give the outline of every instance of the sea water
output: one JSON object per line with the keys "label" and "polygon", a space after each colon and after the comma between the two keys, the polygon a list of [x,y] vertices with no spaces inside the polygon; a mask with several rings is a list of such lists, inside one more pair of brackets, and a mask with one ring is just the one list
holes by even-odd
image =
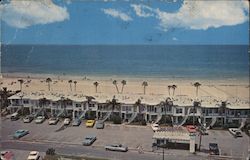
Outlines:
{"label": "sea water", "polygon": [[198,78],[244,78],[249,77],[249,64],[248,45],[2,45],[2,73],[27,73],[50,74],[84,75],[109,76],[111,75],[136,77],[140,76],[149,77],[158,77],[162,78],[171,77]]}

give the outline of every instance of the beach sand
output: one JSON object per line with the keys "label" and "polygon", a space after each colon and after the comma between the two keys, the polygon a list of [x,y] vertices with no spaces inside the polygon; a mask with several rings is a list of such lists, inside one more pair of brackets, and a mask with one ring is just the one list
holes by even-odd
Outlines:
{"label": "beach sand", "polygon": [[[163,78],[143,78],[120,77],[116,76],[108,77],[102,76],[98,77],[82,76],[70,76],[64,75],[64,76],[40,74],[9,74],[7,75],[3,75],[1,87],[6,87],[10,90],[16,90],[20,89],[20,85],[17,79],[23,79],[24,81],[22,88],[22,92],[35,92],[39,91],[44,92],[48,92],[48,85],[45,80],[48,76],[52,79],[51,86],[51,92],[58,93],[69,94],[77,94],[97,96],[111,99],[114,95],[119,96],[132,97],[134,101],[138,97],[144,97],[154,99],[158,102],[159,97],[168,97],[169,95],[167,86],[174,84],[178,86],[175,90],[175,97],[188,97],[192,99],[196,99],[196,90],[193,84],[197,81],[201,84],[199,91],[199,96],[201,99],[238,101],[243,102],[244,105],[249,105],[249,80],[239,80],[229,79],[223,80],[195,80],[179,78],[180,79],[174,78],[165,79]],[[121,92],[122,85],[121,82],[124,79],[127,83],[124,87],[123,93],[118,95],[115,87],[112,83],[114,79],[117,80],[118,87]],[[72,92],[70,89],[70,85],[67,81],[71,79],[73,81],[77,81],[76,88],[76,92],[74,87],[74,83],[72,83]],[[146,88],[146,95],[143,95],[143,89],[142,82],[147,80],[148,84]],[[98,91],[99,92],[95,93],[95,86],[92,84],[96,81],[99,83],[98,87]],[[171,94],[172,96],[172,89]]]}

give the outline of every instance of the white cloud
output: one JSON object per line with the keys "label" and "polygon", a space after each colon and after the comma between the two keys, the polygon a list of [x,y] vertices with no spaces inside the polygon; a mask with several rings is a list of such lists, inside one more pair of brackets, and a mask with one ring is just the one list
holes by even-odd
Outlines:
{"label": "white cloud", "polygon": [[9,25],[18,28],[25,28],[33,25],[40,24],[44,24],[63,21],[69,19],[69,15],[66,8],[58,6],[51,1],[52,0],[32,1],[23,1],[13,0],[8,3],[0,5],[0,11],[2,20],[6,22]]}
{"label": "white cloud", "polygon": [[116,18],[118,18],[124,21],[132,21],[133,20],[130,16],[125,13],[122,12],[115,9],[114,9],[108,8],[110,9],[102,9],[102,11],[106,14]]}
{"label": "white cloud", "polygon": [[186,0],[177,12],[172,13],[149,7],[141,6],[137,5],[138,8],[135,10],[135,7],[133,7],[135,11],[138,16],[144,17],[137,13],[143,13],[145,8],[152,13],[146,13],[154,16],[155,18],[159,19],[159,24],[162,30],[166,31],[171,28],[179,28],[196,29],[201,29],[205,30],[209,28],[217,28],[223,26],[231,26],[241,24],[248,21],[249,15],[249,3],[245,0],[233,1],[229,0],[219,1],[194,1]]}
{"label": "white cloud", "polygon": [[142,17],[149,17],[154,16],[153,11],[152,13],[153,9],[145,5],[139,4],[141,5],[131,4],[131,6],[134,10],[137,16]]}

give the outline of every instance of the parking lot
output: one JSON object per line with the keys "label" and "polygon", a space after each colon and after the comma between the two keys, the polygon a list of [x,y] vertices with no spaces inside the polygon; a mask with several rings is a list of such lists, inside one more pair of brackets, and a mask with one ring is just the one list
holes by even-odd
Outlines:
{"label": "parking lot", "polygon": [[[58,131],[62,124],[61,120],[57,125],[48,125],[48,120],[41,124],[35,124],[34,122],[28,123],[23,123],[22,120],[15,121],[11,121],[8,119],[2,121],[1,132],[1,136],[2,140],[13,140],[12,136],[15,131],[19,129],[26,129],[30,131],[30,134],[29,134],[19,140],[33,142],[50,142],[81,145],[83,140],[84,136],[89,135],[96,135],[97,139],[92,146],[97,147],[102,147],[106,145],[106,144],[119,143],[123,144],[129,147],[130,150],[136,149],[138,146],[142,146],[143,150],[150,152],[152,152],[153,132],[150,126],[145,126],[115,125],[106,123],[105,127],[104,129],[88,128],[85,127],[85,122],[82,122],[79,127],[67,126],[69,127],[62,127],[62,129]],[[218,143],[219,148],[221,156],[238,157],[246,157],[247,155],[249,143],[249,137],[243,133],[243,137],[238,138],[234,138],[228,131],[224,130],[209,130],[209,135],[202,136],[202,141],[201,150],[205,152],[208,151],[209,143]],[[188,153],[188,151],[168,150],[166,152],[177,154]],[[197,137],[196,143],[199,144],[199,137]]]}
{"label": "parking lot", "polygon": [[140,144],[144,150],[151,151],[152,141],[153,132],[151,128],[146,126],[132,126],[120,125],[106,124],[104,129],[88,128],[85,127],[85,122],[82,122],[79,127],[73,126],[69,126],[59,131],[57,130],[62,127],[62,122],[60,122],[56,125],[48,125],[47,121],[41,124],[35,124],[34,122],[28,123],[24,123],[20,120],[16,121],[4,120],[2,123],[2,138],[5,140],[11,139],[14,132],[18,129],[26,129],[30,131],[30,134],[20,139],[26,141],[28,141],[58,142],[73,144],[81,144],[85,135],[96,135],[98,139],[94,142],[93,146],[103,147],[105,144],[119,143],[123,144],[127,146],[131,149],[136,149]]}

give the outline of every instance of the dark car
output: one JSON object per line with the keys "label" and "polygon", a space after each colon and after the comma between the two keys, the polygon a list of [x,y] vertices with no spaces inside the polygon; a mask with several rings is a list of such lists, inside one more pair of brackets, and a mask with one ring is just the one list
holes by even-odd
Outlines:
{"label": "dark car", "polygon": [[104,129],[104,123],[101,121],[97,121],[95,125],[96,129]]}
{"label": "dark car", "polygon": [[79,126],[81,124],[81,120],[79,119],[75,119],[72,124],[72,126]]}
{"label": "dark car", "polygon": [[96,139],[96,136],[90,135],[88,136],[86,136],[83,141],[82,144],[86,146],[91,146],[89,145],[93,144]]}
{"label": "dark car", "polygon": [[209,143],[209,149],[210,155],[219,155],[219,151],[218,144],[216,143]]}

